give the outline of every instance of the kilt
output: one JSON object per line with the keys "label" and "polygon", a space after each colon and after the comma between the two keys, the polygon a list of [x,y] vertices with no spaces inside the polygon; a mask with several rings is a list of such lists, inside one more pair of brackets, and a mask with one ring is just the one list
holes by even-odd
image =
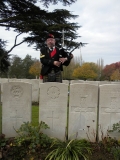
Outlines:
{"label": "kilt", "polygon": [[51,73],[55,74],[55,79],[53,81],[49,81],[49,75],[47,74],[48,75],[43,76],[43,83],[48,82],[57,82],[62,83],[62,75],[61,71],[59,71],[55,73],[55,71],[53,69],[49,74],[53,74]]}

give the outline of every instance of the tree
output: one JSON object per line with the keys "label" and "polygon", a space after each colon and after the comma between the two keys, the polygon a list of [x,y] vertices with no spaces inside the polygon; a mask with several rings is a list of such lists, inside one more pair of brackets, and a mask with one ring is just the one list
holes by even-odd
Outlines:
{"label": "tree", "polygon": [[7,72],[10,65],[10,64],[8,60],[9,60],[9,56],[5,49],[6,43],[6,41],[3,41],[1,38],[0,41],[0,72]]}
{"label": "tree", "polygon": [[25,78],[27,78],[30,79],[35,77],[33,76],[29,73],[29,70],[32,64],[33,65],[35,61],[34,58],[33,60],[31,56],[27,54],[25,58],[23,59],[22,66],[23,67],[22,76]]}
{"label": "tree", "polygon": [[107,65],[105,66],[102,71],[102,79],[106,80],[110,80],[110,77],[115,70],[116,70],[115,63],[111,63],[113,64]]}
{"label": "tree", "polygon": [[96,70],[97,66],[95,63],[84,63],[83,65],[79,67],[79,66],[75,69],[74,69],[73,73],[73,77],[77,78],[78,79],[84,79],[82,80],[92,79],[96,80],[98,75],[97,72],[97,68]]}
{"label": "tree", "polygon": [[22,64],[22,59],[16,55],[12,57],[11,61],[11,65],[9,71],[9,77],[12,78],[22,78],[23,67]]}
{"label": "tree", "polygon": [[37,59],[36,63],[35,61],[31,67],[30,66],[29,73],[35,76],[36,78],[39,77],[40,73],[41,66],[39,61]]}
{"label": "tree", "polygon": [[[12,51],[13,48],[22,43],[27,42],[29,46],[33,44],[35,45],[35,49],[38,49],[44,44],[46,36],[48,32],[52,32],[57,38],[57,43],[60,47],[62,35],[61,34],[63,27],[66,33],[65,43],[66,47],[71,39],[72,38],[74,40],[79,37],[76,31],[80,26],[76,23],[69,22],[69,20],[77,18],[79,16],[71,14],[68,10],[61,9],[57,9],[52,12],[48,12],[47,10],[43,9],[42,9],[38,6],[37,5],[38,0],[1,0],[0,3],[0,18],[1,16],[0,22],[0,26],[2,27],[6,27],[7,30],[13,29],[16,33],[17,31],[17,35],[15,38],[15,42],[13,46],[8,52]],[[40,2],[46,7],[48,7],[49,3],[56,4],[59,2],[62,2],[64,6],[65,5],[70,5],[76,1],[77,0],[41,0]],[[23,33],[28,33],[28,37],[27,35],[18,45],[17,42],[17,37]],[[78,44],[78,43],[74,41],[73,40],[69,48],[72,48]]]}
{"label": "tree", "polygon": [[29,73],[29,68],[30,70],[31,65],[33,65],[33,64],[36,60],[37,59],[32,59],[30,55],[25,55],[27,56],[23,59],[22,59],[16,55],[12,57],[11,60],[11,65],[9,71],[9,77],[12,78],[26,78],[30,79],[35,77]]}
{"label": "tree", "polygon": [[120,70],[118,69],[116,69],[112,74],[110,77],[111,80],[116,81],[120,80]]}
{"label": "tree", "polygon": [[63,66],[64,68],[62,74],[63,79],[69,79],[67,80],[74,79],[73,75],[72,77],[72,74],[75,68],[77,68],[79,66],[80,68],[80,58],[79,57],[75,57],[71,60],[71,64],[70,62],[69,66],[65,67],[67,66]]}

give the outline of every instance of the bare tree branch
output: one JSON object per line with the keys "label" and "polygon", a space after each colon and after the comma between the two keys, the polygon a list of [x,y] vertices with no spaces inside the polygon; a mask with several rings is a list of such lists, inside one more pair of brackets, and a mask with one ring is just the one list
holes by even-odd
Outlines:
{"label": "bare tree branch", "polygon": [[18,36],[22,34],[21,32],[20,34],[19,34],[15,37],[15,41],[13,47],[8,51],[6,52],[9,53],[17,46],[25,42],[25,40],[24,40],[21,42],[17,44],[16,45]]}

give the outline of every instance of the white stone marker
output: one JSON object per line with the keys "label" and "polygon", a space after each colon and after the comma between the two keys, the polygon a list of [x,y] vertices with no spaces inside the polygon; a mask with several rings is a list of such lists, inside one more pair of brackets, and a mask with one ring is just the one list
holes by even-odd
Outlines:
{"label": "white stone marker", "polygon": [[8,80],[10,82],[21,82],[21,79],[13,78]]}
{"label": "white stone marker", "polygon": [[[111,130],[113,125],[113,124],[118,123],[120,123],[120,85],[118,84],[107,84],[105,85],[101,85],[100,88],[100,92],[99,109],[99,140],[100,140],[106,136],[109,135],[112,137],[114,137],[118,138],[116,135],[117,134],[107,132],[107,130]],[[119,137],[120,139],[120,134],[119,132]],[[103,137],[102,135],[103,133]]]}
{"label": "white stone marker", "polygon": [[80,139],[84,139],[82,138],[89,139],[92,141],[95,141],[96,133],[97,114],[98,93],[98,86],[89,84],[82,83],[80,84],[71,84],[70,87],[70,95],[69,112],[69,128],[68,126],[69,139],[75,138]]}
{"label": "white stone marker", "polygon": [[112,83],[109,81],[99,81],[99,85],[110,84]]}
{"label": "white stone marker", "polygon": [[99,85],[99,81],[85,81],[84,83],[92,84],[93,85],[97,85],[98,86]]}
{"label": "white stone marker", "polygon": [[69,80],[62,80],[62,83],[68,84],[69,86]]}
{"label": "white stone marker", "polygon": [[6,78],[0,78],[1,88],[1,101],[2,103],[3,93],[3,83],[9,82],[10,81]]}
{"label": "white stone marker", "polygon": [[7,83],[4,83],[3,86],[3,95],[2,112],[2,134],[3,132],[6,136],[7,137],[12,137],[17,136],[17,134],[15,130],[19,129],[21,125],[24,122],[31,122],[31,109],[32,89],[32,85],[28,83],[18,82],[11,82]]}
{"label": "white stone marker", "polygon": [[79,83],[84,83],[86,81],[82,80],[72,80],[71,79],[70,84]]}
{"label": "white stone marker", "polygon": [[41,83],[40,86],[40,94],[39,111],[39,122],[42,121],[46,123],[50,128],[51,129],[43,130],[45,131],[43,132],[52,137],[55,137],[64,140],[65,136],[66,127],[67,119],[67,111],[68,93],[68,85],[66,84],[53,82],[49,82],[47,83]]}
{"label": "white stone marker", "polygon": [[39,79],[31,79],[32,87],[32,102],[39,102]]}

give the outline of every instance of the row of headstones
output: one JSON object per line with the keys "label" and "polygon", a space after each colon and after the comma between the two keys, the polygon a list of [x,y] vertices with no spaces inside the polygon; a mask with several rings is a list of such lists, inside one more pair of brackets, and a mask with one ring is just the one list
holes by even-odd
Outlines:
{"label": "row of headstones", "polygon": [[[42,82],[42,80],[40,79],[19,79],[13,78],[15,79],[0,78],[1,90],[1,101],[2,103],[2,99],[3,95],[2,97],[3,87],[3,83],[10,82],[27,82],[32,84],[32,102],[39,102],[39,86]],[[117,83],[115,84],[120,84],[120,82],[116,82],[102,81],[92,81],[76,80],[67,81],[69,80],[63,80],[63,84],[64,83],[69,85],[70,82],[70,84],[79,83],[86,83],[93,84],[99,86],[97,85],[108,84],[113,84]]]}
{"label": "row of headstones", "polygon": [[[39,122],[44,121],[51,128],[44,131],[47,135],[61,139],[65,139],[65,134],[68,130],[68,137],[69,138],[75,138],[81,139],[83,138],[92,140],[90,141],[95,141],[97,135],[101,140],[102,136],[107,136],[108,132],[106,131],[112,129],[112,125],[116,123],[120,122],[120,85],[116,84],[110,84],[102,85],[98,86],[85,83],[81,83],[71,84],[69,89],[68,84],[60,83],[40,83],[39,104]],[[2,114],[2,132],[8,137],[12,137],[18,135],[15,131],[20,127],[23,122],[31,122],[31,113],[32,91],[32,84],[20,82],[10,82],[3,84],[3,91]],[[111,133],[110,136],[118,138],[119,134],[117,133]],[[67,96],[69,92],[69,97]],[[66,129],[68,125],[68,129]]]}

